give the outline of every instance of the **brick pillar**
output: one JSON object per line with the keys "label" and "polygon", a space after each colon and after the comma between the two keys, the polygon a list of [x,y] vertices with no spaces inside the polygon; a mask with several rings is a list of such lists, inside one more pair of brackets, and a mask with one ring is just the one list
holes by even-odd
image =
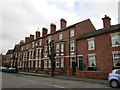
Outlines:
{"label": "brick pillar", "polygon": [[68,76],[72,76],[73,69],[74,68],[70,67],[68,72]]}
{"label": "brick pillar", "polygon": [[79,76],[78,72],[79,74],[79,67],[76,67],[76,74],[77,78]]}

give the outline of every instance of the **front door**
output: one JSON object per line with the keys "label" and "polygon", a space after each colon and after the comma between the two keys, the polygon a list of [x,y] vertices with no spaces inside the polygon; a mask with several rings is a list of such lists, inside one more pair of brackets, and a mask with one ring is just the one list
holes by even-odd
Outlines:
{"label": "front door", "polygon": [[80,70],[83,70],[83,57],[81,56],[79,57],[78,58],[78,65]]}

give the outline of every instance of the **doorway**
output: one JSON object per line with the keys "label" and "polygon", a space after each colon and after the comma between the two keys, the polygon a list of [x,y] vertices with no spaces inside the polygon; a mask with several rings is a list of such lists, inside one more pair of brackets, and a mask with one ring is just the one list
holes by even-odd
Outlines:
{"label": "doorway", "polygon": [[78,57],[78,64],[79,70],[83,70],[83,56],[79,56],[81,57]]}
{"label": "doorway", "polygon": [[75,57],[71,57],[71,63],[72,71],[72,75],[76,75],[76,70],[77,64],[75,60]]}

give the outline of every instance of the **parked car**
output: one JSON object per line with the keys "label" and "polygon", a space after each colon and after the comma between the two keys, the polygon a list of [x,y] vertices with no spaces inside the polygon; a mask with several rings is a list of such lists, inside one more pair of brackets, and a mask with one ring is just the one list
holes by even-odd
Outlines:
{"label": "parked car", "polygon": [[12,67],[8,68],[7,72],[10,73],[16,73],[17,72],[16,68]]}
{"label": "parked car", "polygon": [[112,86],[110,87],[116,88],[120,87],[120,69],[116,69],[112,70],[109,74],[108,80],[110,85]]}
{"label": "parked car", "polygon": [[6,72],[8,68],[6,67],[0,67],[0,71],[5,72]]}

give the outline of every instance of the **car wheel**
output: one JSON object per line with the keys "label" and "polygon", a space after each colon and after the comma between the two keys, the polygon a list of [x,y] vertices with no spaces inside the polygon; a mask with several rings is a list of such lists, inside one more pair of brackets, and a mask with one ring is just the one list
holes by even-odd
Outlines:
{"label": "car wheel", "polygon": [[115,88],[119,87],[119,84],[117,80],[112,80],[110,83],[111,87]]}

